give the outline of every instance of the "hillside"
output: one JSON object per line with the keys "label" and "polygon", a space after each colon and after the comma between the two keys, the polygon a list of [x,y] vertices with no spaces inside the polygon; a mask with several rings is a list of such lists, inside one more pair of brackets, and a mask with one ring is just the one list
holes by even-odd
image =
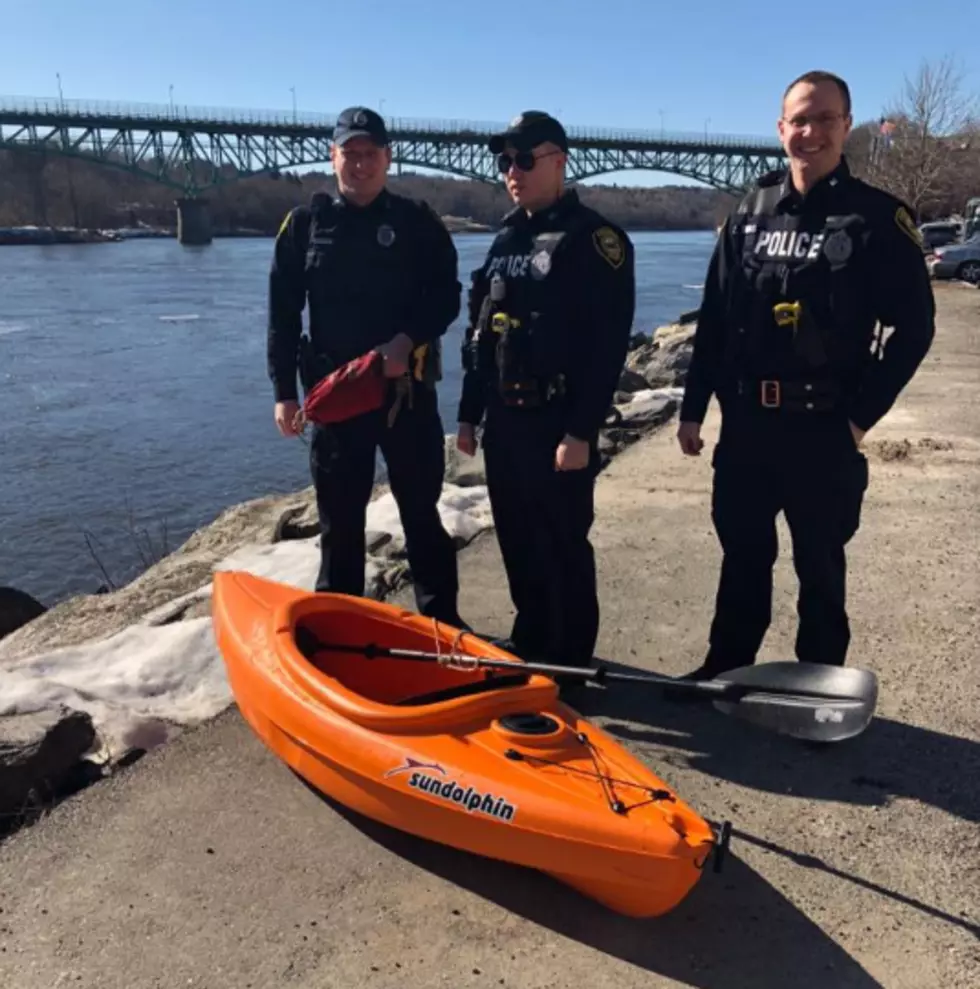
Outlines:
{"label": "hillside", "polygon": [[[114,229],[144,225],[173,228],[176,222],[173,189],[126,171],[50,155],[42,158],[26,152],[0,152],[0,227],[29,224]],[[582,187],[583,199],[627,229],[711,229],[719,222],[732,197],[705,187],[673,186],[654,188],[629,188],[599,185]],[[318,187],[333,189],[333,178],[325,172],[309,172],[300,176],[288,172],[278,177],[262,176],[230,182],[207,191],[215,234],[246,230],[274,234],[288,208],[307,200]],[[468,218],[478,223],[495,225],[510,205],[504,188],[480,182],[408,173],[390,178],[391,189],[428,201],[439,214]]]}

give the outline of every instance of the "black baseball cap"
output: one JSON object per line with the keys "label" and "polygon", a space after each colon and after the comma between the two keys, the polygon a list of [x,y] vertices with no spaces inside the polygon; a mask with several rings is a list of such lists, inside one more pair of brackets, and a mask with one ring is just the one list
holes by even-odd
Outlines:
{"label": "black baseball cap", "polygon": [[520,151],[527,151],[544,142],[553,142],[564,152],[568,152],[568,140],[565,130],[559,121],[543,111],[529,110],[523,112],[512,120],[507,129],[491,137],[488,144],[489,150],[498,155],[508,143]]}
{"label": "black baseball cap", "polygon": [[367,137],[380,146],[387,146],[389,142],[388,134],[383,118],[375,111],[366,107],[357,106],[345,109],[339,115],[333,131],[333,140],[335,144],[342,145],[348,140],[355,137]]}

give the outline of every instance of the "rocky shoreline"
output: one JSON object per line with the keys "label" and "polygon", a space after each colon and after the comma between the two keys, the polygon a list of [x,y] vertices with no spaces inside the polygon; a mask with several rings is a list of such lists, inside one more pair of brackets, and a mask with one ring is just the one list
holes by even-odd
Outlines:
{"label": "rocky shoreline", "polygon": [[[248,548],[270,549],[285,543],[315,542],[319,532],[312,487],[286,495],[259,498],[231,507],[126,586],[106,594],[78,595],[47,609],[15,589],[0,589],[0,675],[54,650],[105,640],[135,626],[166,626],[209,617],[211,580],[216,566]],[[33,821],[59,800],[143,754],[139,746],[112,753],[109,760],[92,759],[98,732],[89,714],[61,705],[30,711],[5,712],[0,702],[0,836]],[[695,322],[688,321],[659,328],[653,335],[637,334],[631,341],[630,350],[600,443],[603,469],[621,451],[671,419],[678,407],[689,361]],[[367,595],[382,600],[412,581],[402,541],[386,531],[372,532],[368,529]],[[482,452],[472,458],[460,457],[450,437],[446,445],[446,490],[485,493]],[[458,551],[491,523],[486,512],[457,537]],[[385,483],[376,487],[372,501],[390,497]]]}

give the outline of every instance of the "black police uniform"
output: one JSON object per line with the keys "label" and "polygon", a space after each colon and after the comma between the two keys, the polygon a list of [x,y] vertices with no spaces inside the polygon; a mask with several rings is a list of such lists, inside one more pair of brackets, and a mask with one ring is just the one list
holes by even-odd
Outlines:
{"label": "black police uniform", "polygon": [[[622,230],[582,203],[572,189],[549,208],[530,216],[520,207],[507,214],[483,265],[473,273],[468,327],[463,348],[464,375],[458,420],[478,426],[486,415],[482,440],[490,502],[516,616],[511,636],[514,649],[525,658],[537,657],[584,667],[592,660],[599,624],[594,555],[588,536],[594,518],[593,495],[599,466],[598,433],[608,411],[626,357],[635,307],[634,248]],[[566,434],[589,442],[589,466],[578,471],[556,471],[554,453]]]}
{"label": "black police uniform", "polygon": [[[365,208],[324,193],[315,193],[311,205],[291,210],[277,236],[269,290],[268,365],[276,401],[297,400],[297,369],[307,391],[328,372],[405,332],[414,343],[409,377],[392,383],[383,409],[313,430],[310,459],[321,529],[321,565],[315,589],[362,596],[365,590],[366,512],[374,482],[377,448],[382,450],[393,496],[399,508],[419,612],[459,626],[457,558],[452,540],[442,525],[437,506],[444,479],[444,428],[439,414],[435,382],[439,379],[441,338],[460,311],[461,286],[457,274],[457,252],[449,234],[431,207],[385,190]],[[373,133],[386,141],[380,116],[361,107],[342,113],[338,129],[346,133]],[[301,343],[302,311],[309,304],[309,340]]]}
{"label": "black police uniform", "polygon": [[[800,661],[843,665],[851,638],[845,602],[846,545],[857,531],[868,478],[868,462],[853,440],[849,423],[867,431],[885,415],[926,355],[934,335],[934,301],[918,233],[902,201],[852,176],[844,160],[803,197],[795,191],[788,172],[773,172],[742,200],[721,231],[709,268],[680,419],[701,422],[713,392],[722,410],[721,433],[713,454],[714,480],[711,515],[724,553],[708,653],[701,674],[710,675],[753,662],[771,621],[772,568],[777,557],[776,515],[783,510],[792,536],[794,564],[799,581],[797,655]],[[875,324],[894,328],[884,347]]]}

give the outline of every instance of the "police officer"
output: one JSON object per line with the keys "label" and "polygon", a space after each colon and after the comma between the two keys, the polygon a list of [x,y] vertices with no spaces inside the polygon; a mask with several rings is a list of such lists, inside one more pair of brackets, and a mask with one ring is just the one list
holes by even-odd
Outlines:
{"label": "police officer", "polygon": [[[340,113],[333,134],[331,157],[339,195],[314,194],[311,204],[290,211],[276,239],[269,289],[268,368],[274,391],[276,425],[287,437],[299,432],[297,369],[307,390],[336,368],[374,349],[380,350],[391,385],[383,409],[313,429],[310,460],[321,530],[321,565],[315,589],[358,595],[364,592],[366,508],[373,488],[377,448],[381,449],[402,522],[419,612],[459,626],[456,549],[436,510],[444,478],[444,432],[438,409],[435,381],[440,377],[440,339],[460,311],[461,286],[457,274],[457,254],[450,235],[433,210],[385,188],[392,156],[385,124],[381,116],[366,107],[352,107]],[[309,304],[309,338],[301,337],[303,308]]]}
{"label": "police officer", "polygon": [[[917,229],[903,202],[851,175],[842,150],[852,122],[849,88],[838,76],[814,70],[793,81],[785,92],[778,129],[789,167],[765,177],[741,201],[722,227],[708,270],[677,437],[684,454],[698,455],[704,445],[699,431],[712,393],[718,398],[722,416],[720,436],[713,453],[712,519],[724,554],[708,651],[703,665],[686,676],[699,680],[754,661],[771,619],[772,569],[777,556],[776,514],[783,510],[790,531],[799,590],[796,654],[799,661],[844,665],[851,632],[845,604],[846,545],[858,530],[869,467],[860,447],[864,436],[892,406],[926,354],[934,335],[934,302]],[[876,324],[893,329],[883,347]]]}
{"label": "police officer", "polygon": [[515,207],[507,214],[482,266],[473,273],[463,354],[464,370],[457,441],[460,451],[471,456],[477,448],[476,431],[481,422],[487,481],[496,530],[516,614],[508,645],[520,656],[586,667],[592,659],[599,623],[595,564],[589,533],[593,520],[593,492],[599,464],[598,433],[609,408],[626,357],[635,305],[633,247],[622,230],[582,203],[575,190],[564,189],[564,172],[569,144],[560,122],[541,111],[526,111],[488,143]]}

